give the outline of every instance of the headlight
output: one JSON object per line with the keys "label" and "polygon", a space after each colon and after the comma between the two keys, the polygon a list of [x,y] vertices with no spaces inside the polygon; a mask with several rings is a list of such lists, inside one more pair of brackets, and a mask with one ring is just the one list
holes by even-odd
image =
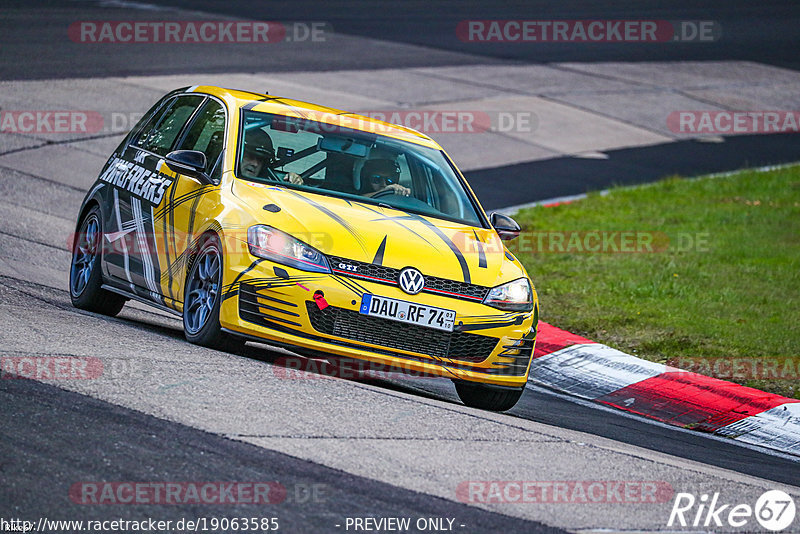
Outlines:
{"label": "headlight", "polygon": [[249,250],[252,255],[306,271],[319,272],[330,272],[329,263],[324,254],[312,247],[277,229],[264,225],[258,225],[248,228],[248,244]]}
{"label": "headlight", "polygon": [[492,288],[483,301],[484,304],[506,311],[530,311],[532,308],[532,292],[529,280],[526,278],[521,278],[493,288]]}

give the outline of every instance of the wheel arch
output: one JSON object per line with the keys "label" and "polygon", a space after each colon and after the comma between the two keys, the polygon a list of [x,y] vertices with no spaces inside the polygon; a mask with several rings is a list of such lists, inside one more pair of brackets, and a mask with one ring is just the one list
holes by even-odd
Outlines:
{"label": "wheel arch", "polygon": [[79,235],[82,223],[92,209],[96,207],[100,210],[101,218],[102,220],[102,203],[94,196],[84,202],[79,212],[73,232],[68,239],[68,243],[70,254],[74,253],[74,248],[77,242],[77,239]]}
{"label": "wheel arch", "polygon": [[100,208],[102,214],[102,207],[101,203],[96,196],[94,196],[87,200],[86,200],[80,210],[77,220],[75,230],[76,234],[79,231],[81,223],[91,210],[95,207]]}
{"label": "wheel arch", "polygon": [[224,237],[224,233],[220,224],[214,219],[203,231],[198,233],[198,237],[191,242],[188,249],[188,255],[184,277],[184,289],[186,286],[186,282],[190,274],[195,260],[201,248],[205,241],[209,236],[213,236],[217,238],[222,246],[223,260],[225,255]]}

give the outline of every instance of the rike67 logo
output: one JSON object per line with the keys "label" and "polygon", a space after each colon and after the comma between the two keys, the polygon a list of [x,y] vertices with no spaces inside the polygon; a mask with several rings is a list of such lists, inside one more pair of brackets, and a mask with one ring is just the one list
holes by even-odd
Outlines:
{"label": "rike67 logo", "polygon": [[774,532],[784,531],[793,524],[796,513],[795,502],[791,496],[780,490],[771,490],[762,494],[753,505],[723,503],[718,492],[711,495],[703,494],[698,497],[690,493],[677,493],[669,518],[667,526],[696,527],[732,527],[748,532],[763,529]]}

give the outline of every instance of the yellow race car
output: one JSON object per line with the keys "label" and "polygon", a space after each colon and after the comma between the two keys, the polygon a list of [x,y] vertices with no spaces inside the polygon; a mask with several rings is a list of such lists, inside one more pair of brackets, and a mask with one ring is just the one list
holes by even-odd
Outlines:
{"label": "yellow race car", "polygon": [[460,172],[437,143],[419,132],[354,114],[269,95],[198,85],[170,92],[154,105],[120,144],[85,197],[77,222],[70,275],[70,293],[74,306],[111,315],[118,313],[127,299],[135,299],[182,316],[186,338],[193,343],[225,350],[248,339],[280,345],[316,357],[355,359],[409,372],[450,378],[465,405],[501,412],[515,405],[527,380],[538,324],[538,297],[523,267],[501,242],[519,235],[519,225],[501,214],[486,215]]}

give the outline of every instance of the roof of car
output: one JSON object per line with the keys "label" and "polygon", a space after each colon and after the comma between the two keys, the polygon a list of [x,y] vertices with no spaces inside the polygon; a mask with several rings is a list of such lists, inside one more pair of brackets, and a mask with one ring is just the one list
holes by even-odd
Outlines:
{"label": "roof of car", "polygon": [[429,137],[413,129],[375,119],[367,116],[296,100],[272,95],[212,86],[193,86],[186,91],[211,94],[225,100],[239,108],[294,117],[302,118],[376,134],[412,142],[435,149],[442,149],[439,145]]}

